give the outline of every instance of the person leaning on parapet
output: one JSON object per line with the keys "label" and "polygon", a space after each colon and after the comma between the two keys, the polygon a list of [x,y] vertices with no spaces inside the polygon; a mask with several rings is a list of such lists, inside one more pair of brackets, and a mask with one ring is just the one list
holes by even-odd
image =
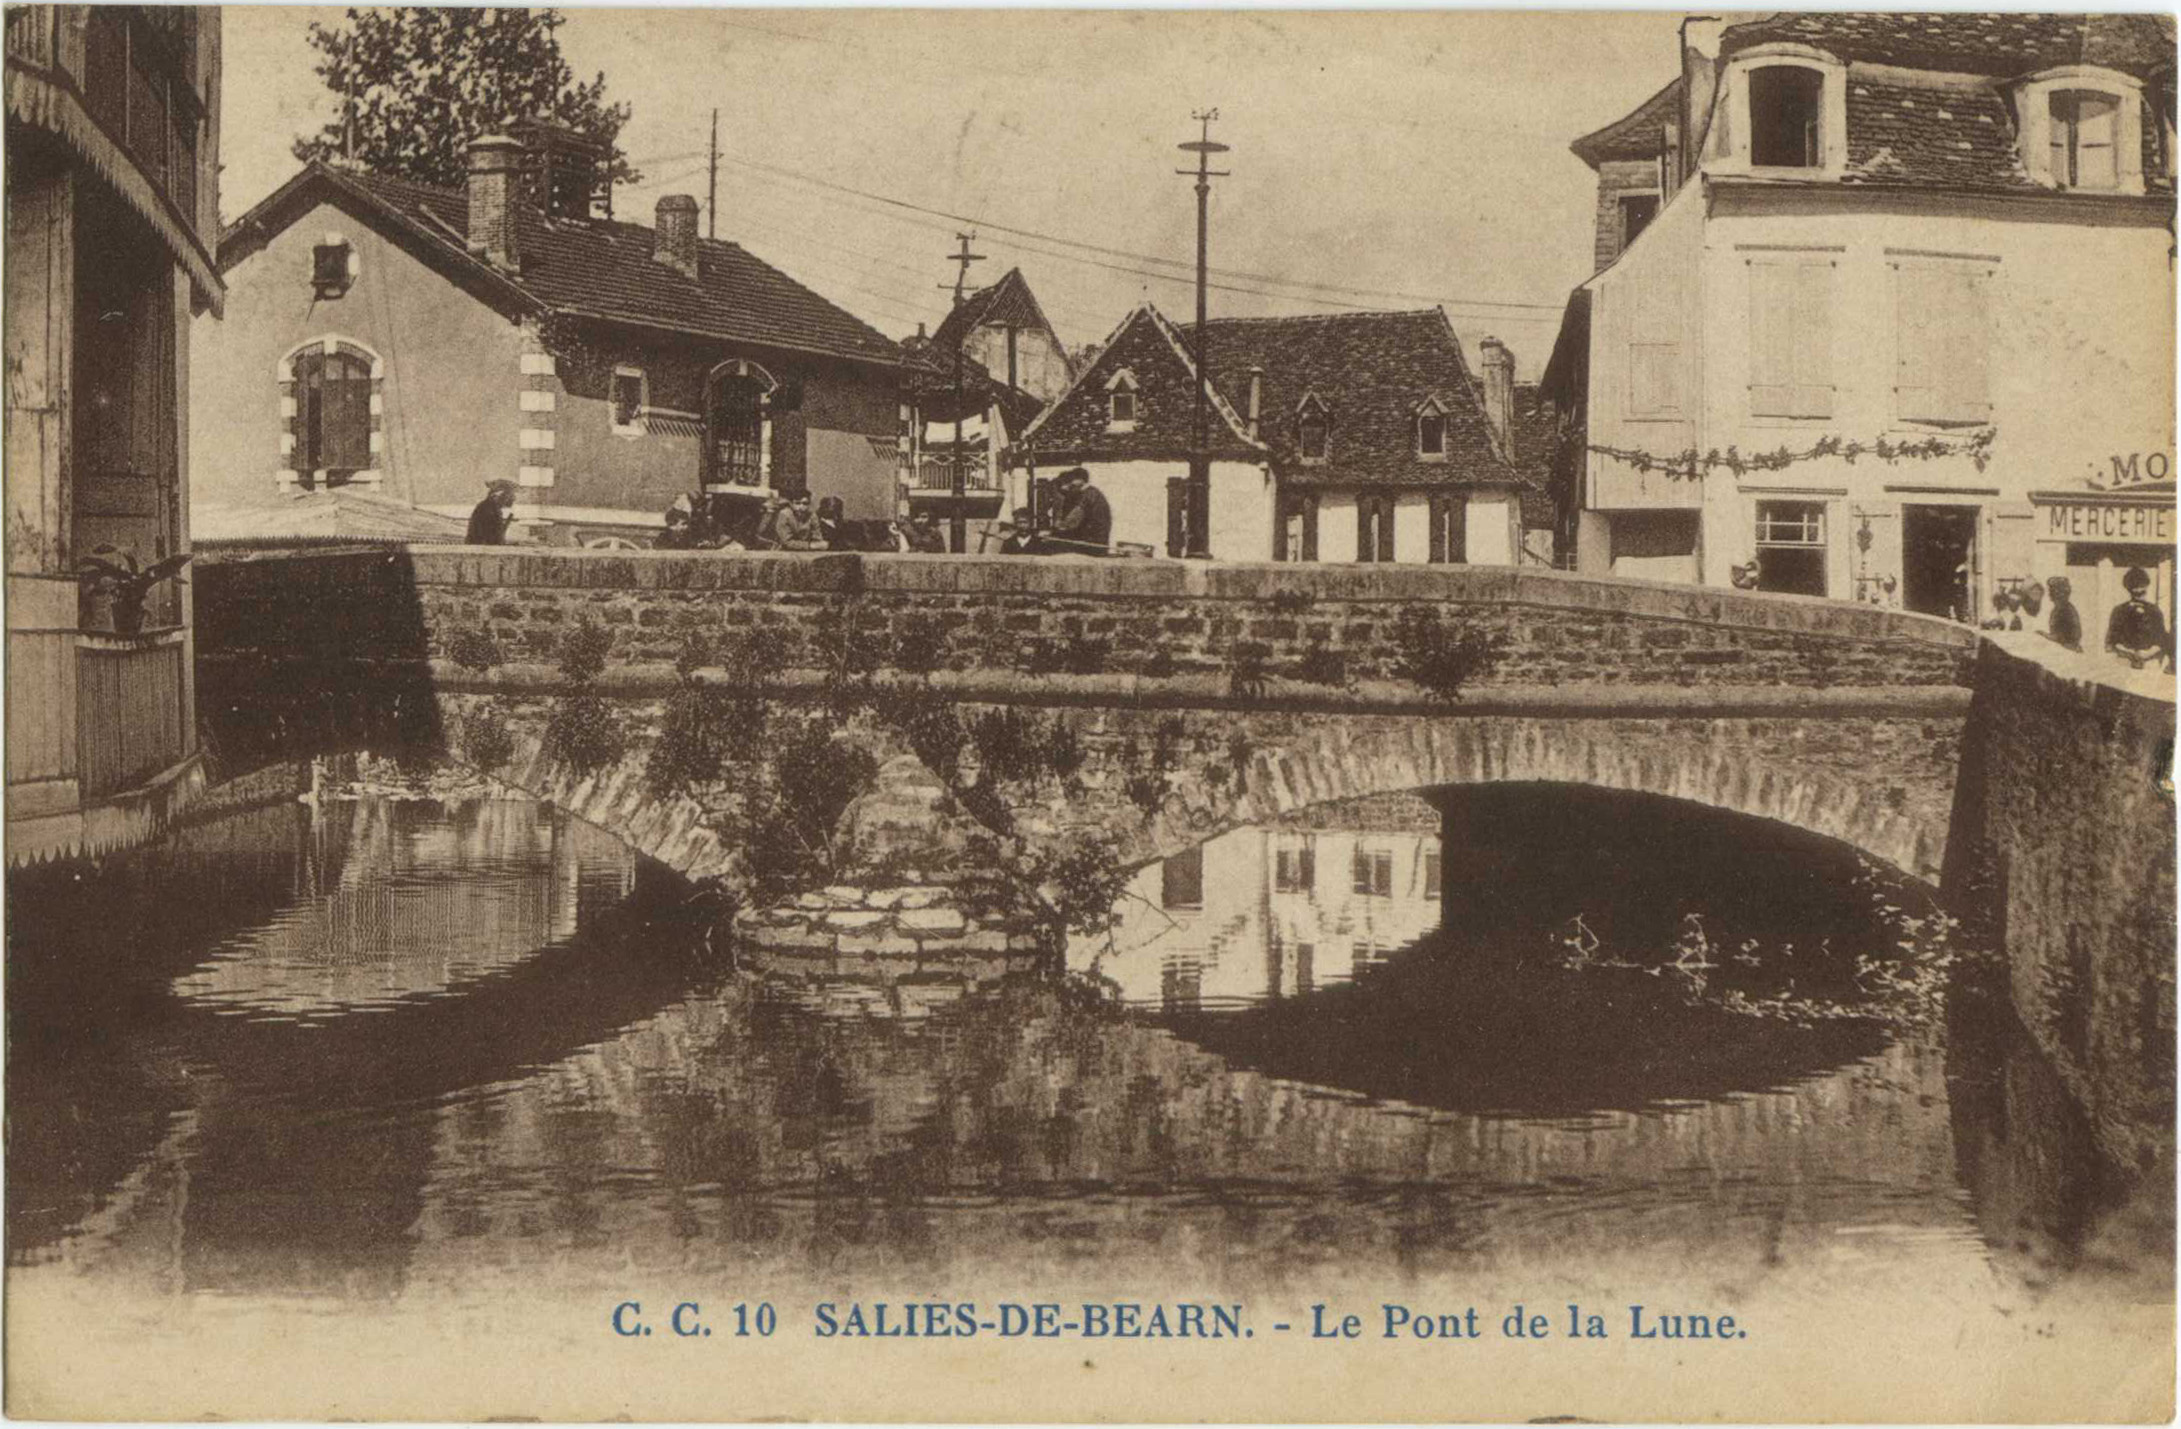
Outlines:
{"label": "person leaning on parapet", "polygon": [[473,545],[505,545],[516,497],[516,484],[511,481],[500,479],[488,482],[487,493],[471,511],[464,544]]}
{"label": "person leaning on parapet", "polygon": [[2163,614],[2143,596],[2150,584],[2150,576],[2141,568],[2130,568],[2122,579],[2129,598],[2115,607],[2110,616],[2105,641],[2105,649],[2140,670],[2147,663],[2164,660],[2168,649],[2169,634]]}
{"label": "person leaning on parapet", "polygon": [[2045,590],[2042,582],[2032,579],[2023,584],[2016,592],[2021,612],[2022,628],[2035,631],[2042,616]]}
{"label": "person leaning on parapet", "polygon": [[914,512],[904,532],[908,550],[913,553],[945,554],[949,551],[946,537],[938,528],[934,517],[928,509]]}
{"label": "person leaning on parapet", "polygon": [[2047,583],[2052,606],[2045,636],[2067,649],[2078,651],[2082,650],[2082,628],[2079,614],[2071,601],[2072,587],[2067,578],[2055,576]]}
{"label": "person leaning on parapet", "polygon": [[1035,533],[1032,508],[1025,506],[1014,509],[1011,522],[1001,522],[999,529],[1004,535],[997,549],[999,555],[1035,555],[1039,549]]}
{"label": "person leaning on parapet", "polygon": [[816,518],[812,513],[810,496],[806,493],[795,494],[773,518],[771,528],[772,545],[779,549],[794,551],[814,551],[828,548]]}
{"label": "person leaning on parapet", "polygon": [[1110,505],[1103,493],[1091,483],[1088,470],[1074,466],[1060,473],[1056,481],[1061,498],[1061,508],[1046,549],[1067,553],[1107,554],[1111,536],[1112,516]]}

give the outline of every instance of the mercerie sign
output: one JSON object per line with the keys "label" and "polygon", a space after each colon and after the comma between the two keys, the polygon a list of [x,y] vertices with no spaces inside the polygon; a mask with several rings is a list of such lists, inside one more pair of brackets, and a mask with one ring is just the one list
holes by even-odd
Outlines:
{"label": "mercerie sign", "polygon": [[2143,502],[2117,502],[2112,498],[2125,495],[2132,489],[2163,485],[2172,481],[2172,462],[2164,452],[2111,457],[2112,479],[2094,498],[2078,501],[2055,500],[2045,504],[2045,539],[2171,543],[2174,538],[2174,508],[2171,492],[2143,491]]}

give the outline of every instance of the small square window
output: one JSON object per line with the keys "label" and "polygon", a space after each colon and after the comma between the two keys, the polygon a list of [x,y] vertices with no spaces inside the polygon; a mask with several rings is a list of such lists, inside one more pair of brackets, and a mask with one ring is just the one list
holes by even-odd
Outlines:
{"label": "small square window", "polygon": [[1136,396],[1133,391],[1122,389],[1110,393],[1110,420],[1115,424],[1133,424],[1136,419]]}
{"label": "small square window", "polygon": [[345,242],[315,244],[313,251],[313,285],[316,296],[323,298],[337,298],[347,291],[351,281],[351,247]]}
{"label": "small square window", "polygon": [[639,370],[623,368],[613,373],[611,391],[612,422],[616,431],[633,432],[641,429],[645,392],[644,374]]}

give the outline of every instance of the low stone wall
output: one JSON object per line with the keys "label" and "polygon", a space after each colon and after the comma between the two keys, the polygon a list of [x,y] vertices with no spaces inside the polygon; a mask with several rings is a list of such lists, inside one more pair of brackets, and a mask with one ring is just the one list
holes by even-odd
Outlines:
{"label": "low stone wall", "polygon": [[1398,613],[1417,604],[1505,642],[1502,655],[1477,689],[1605,685],[1847,688],[1959,685],[1975,635],[1944,621],[1834,602],[1508,568],[1225,564],[1120,560],[420,548],[207,560],[196,576],[200,651],[215,659],[317,643],[378,661],[448,660],[461,633],[489,633],[515,661],[547,661],[565,629],[588,616],[612,634],[617,665],[667,667],[691,632],[753,631],[780,644],[792,664],[808,658],[816,617],[850,597],[871,638],[933,640],[943,670],[1019,669],[1038,660],[1079,673],[1225,674],[1247,644],[1276,673],[1327,650],[1359,681],[1394,677]]}
{"label": "low stone wall", "polygon": [[[2172,772],[2176,721],[2170,678],[2163,697],[2124,689],[2097,676],[2085,658],[2017,640],[1984,643],[1979,653],[1955,814],[1955,851],[1946,876],[1951,891],[1984,903],[2006,948],[2013,999],[2023,1021],[2092,1118],[2100,1149],[2117,1167],[2149,1168],[2172,1146],[2175,1066],[2175,844]],[[2157,688],[2139,676],[2128,684]]]}

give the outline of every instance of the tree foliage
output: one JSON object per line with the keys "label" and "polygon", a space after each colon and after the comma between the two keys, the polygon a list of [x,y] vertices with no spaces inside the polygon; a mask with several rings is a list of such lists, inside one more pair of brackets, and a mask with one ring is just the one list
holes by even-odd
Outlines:
{"label": "tree foliage", "polygon": [[315,135],[296,140],[293,151],[300,160],[328,160],[347,155],[373,171],[447,188],[465,182],[467,142],[482,134],[500,132],[513,119],[536,118],[558,123],[607,146],[610,158],[605,177],[624,183],[640,179],[617,142],[631,106],[606,102],[604,74],[580,83],[562,56],[556,32],[565,21],[554,9],[445,7],[349,8],[341,25],[310,24],[310,43],[320,56],[314,70],[339,102],[339,113]]}

